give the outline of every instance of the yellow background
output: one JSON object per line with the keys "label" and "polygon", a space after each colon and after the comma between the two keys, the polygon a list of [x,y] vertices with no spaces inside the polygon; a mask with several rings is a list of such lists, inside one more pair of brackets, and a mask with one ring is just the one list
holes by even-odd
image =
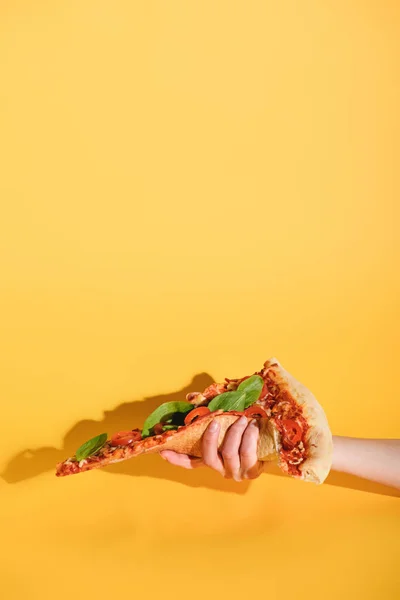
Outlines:
{"label": "yellow background", "polygon": [[384,489],[333,474],[321,488],[271,474],[249,484],[234,484],[205,471],[185,472],[155,457],[146,457],[84,476],[56,480],[53,466],[93,434],[139,425],[157,403],[227,376],[241,376],[255,370],[272,354],[314,391],[325,408],[334,434],[399,438],[398,347],[399,254],[397,206],[399,199],[399,3],[394,1],[177,1],[69,0],[65,2],[5,0],[0,7],[1,323],[1,592],[7,599],[176,597],[357,598],[394,598],[400,587],[396,570],[400,517],[398,499]]}

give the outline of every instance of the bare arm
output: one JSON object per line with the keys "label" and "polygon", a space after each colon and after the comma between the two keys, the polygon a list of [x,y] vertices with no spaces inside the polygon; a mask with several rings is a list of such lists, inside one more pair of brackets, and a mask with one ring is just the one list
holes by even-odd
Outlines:
{"label": "bare arm", "polygon": [[363,439],[335,436],[333,436],[333,457],[332,470],[350,474],[372,481],[399,489],[400,489],[400,440],[388,439]]}

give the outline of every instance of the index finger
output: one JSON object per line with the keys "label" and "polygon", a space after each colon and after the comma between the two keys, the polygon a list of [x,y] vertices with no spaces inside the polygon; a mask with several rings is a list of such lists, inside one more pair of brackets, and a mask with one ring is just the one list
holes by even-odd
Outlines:
{"label": "index finger", "polygon": [[223,464],[218,452],[218,442],[220,427],[219,423],[217,421],[213,420],[207,428],[202,439],[202,453],[204,464],[217,471],[223,476],[225,472]]}

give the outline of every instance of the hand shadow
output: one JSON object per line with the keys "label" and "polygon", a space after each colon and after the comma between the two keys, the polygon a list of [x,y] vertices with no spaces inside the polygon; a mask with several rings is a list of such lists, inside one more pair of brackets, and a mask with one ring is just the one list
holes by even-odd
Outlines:
{"label": "hand shadow", "polygon": [[[56,464],[73,455],[78,447],[87,440],[106,431],[109,435],[115,432],[141,426],[148,415],[162,403],[185,398],[186,394],[192,391],[202,391],[213,382],[212,377],[204,372],[193,377],[192,382],[187,386],[177,392],[146,398],[142,401],[135,401],[122,404],[110,411],[105,411],[103,419],[99,421],[93,420],[80,421],[65,434],[63,448],[45,447],[33,449],[27,449],[17,454],[10,460],[2,474],[2,478],[8,483],[12,484],[38,476],[43,473],[51,470],[55,471]],[[117,475],[144,476],[173,481],[195,488],[202,487],[244,495],[249,488],[250,482],[244,482],[240,485],[233,481],[227,480],[209,469],[198,469],[190,471],[170,465],[157,455],[143,455],[133,459],[118,463],[102,469],[106,473]]]}

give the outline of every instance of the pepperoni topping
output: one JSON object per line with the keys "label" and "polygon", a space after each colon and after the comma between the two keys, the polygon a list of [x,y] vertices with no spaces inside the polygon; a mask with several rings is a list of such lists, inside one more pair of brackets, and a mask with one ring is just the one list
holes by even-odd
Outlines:
{"label": "pepperoni topping", "polygon": [[256,404],[254,404],[246,409],[244,413],[247,417],[252,418],[259,417],[264,418],[268,418],[266,413],[264,409],[260,406]]}
{"label": "pepperoni topping", "polygon": [[302,429],[300,425],[295,421],[290,419],[285,419],[287,420],[282,420],[282,425],[286,439],[291,443],[294,444],[302,440]]}
{"label": "pepperoni topping", "polygon": [[189,412],[186,416],[184,420],[184,425],[188,425],[198,418],[206,415],[211,413],[209,412],[211,412],[209,408],[205,406],[201,407],[199,407]]}
{"label": "pepperoni topping", "polygon": [[125,446],[137,441],[141,440],[142,436],[140,431],[136,430],[130,431],[122,431],[117,433],[112,436],[111,441],[112,446]]}

